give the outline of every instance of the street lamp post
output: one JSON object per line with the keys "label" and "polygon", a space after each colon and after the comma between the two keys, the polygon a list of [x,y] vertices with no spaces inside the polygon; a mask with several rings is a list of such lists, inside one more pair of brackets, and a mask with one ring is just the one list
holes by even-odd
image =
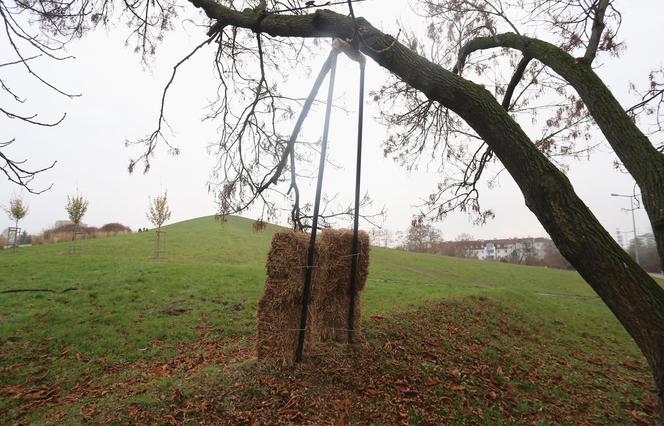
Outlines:
{"label": "street lamp post", "polygon": [[637,195],[635,192],[636,187],[635,185],[634,190],[632,195],[625,195],[613,193],[609,195],[616,197],[625,197],[630,199],[630,210],[632,215],[633,229],[634,234],[635,256],[636,263],[640,265],[639,248],[639,242],[636,228],[635,219],[635,215],[634,211],[640,206],[634,207],[634,202],[636,199]]}

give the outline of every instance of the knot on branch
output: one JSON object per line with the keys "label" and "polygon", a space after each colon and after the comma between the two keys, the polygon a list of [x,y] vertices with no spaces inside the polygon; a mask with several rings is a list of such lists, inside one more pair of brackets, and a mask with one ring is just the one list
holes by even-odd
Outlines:
{"label": "knot on branch", "polygon": [[210,28],[207,33],[207,36],[210,37],[219,33],[220,33],[225,26],[226,25],[219,21],[216,21]]}
{"label": "knot on branch", "polygon": [[255,16],[255,21],[251,27],[251,30],[255,33],[262,33],[260,28],[262,21],[266,18],[268,14],[267,9],[267,0],[261,0],[258,6],[252,9],[246,9],[242,12],[248,12]]}
{"label": "knot on branch", "polygon": [[328,9],[317,9],[314,13],[312,23],[314,28],[321,33],[331,33],[329,34],[323,35],[329,37],[332,33],[337,37],[352,41],[355,31],[353,22],[344,15],[340,15]]}
{"label": "knot on branch", "polygon": [[348,58],[359,63],[361,66],[365,66],[366,62],[366,58],[359,50],[359,46],[354,45],[352,42],[341,38],[335,38],[333,41],[332,47],[337,51],[344,53]]}

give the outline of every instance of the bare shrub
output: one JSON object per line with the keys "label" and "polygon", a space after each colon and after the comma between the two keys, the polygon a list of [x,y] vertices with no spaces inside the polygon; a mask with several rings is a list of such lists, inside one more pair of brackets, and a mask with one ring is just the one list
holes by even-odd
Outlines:
{"label": "bare shrub", "polygon": [[254,232],[261,232],[265,230],[267,226],[267,223],[261,219],[259,219],[255,221],[252,226]]}
{"label": "bare shrub", "polygon": [[130,233],[132,229],[128,227],[119,223],[109,223],[104,225],[98,230],[104,233],[109,233],[114,235],[126,233]]}

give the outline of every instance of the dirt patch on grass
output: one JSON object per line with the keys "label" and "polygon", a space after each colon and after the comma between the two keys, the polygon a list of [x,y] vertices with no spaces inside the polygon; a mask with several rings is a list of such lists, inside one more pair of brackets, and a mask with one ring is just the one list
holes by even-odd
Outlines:
{"label": "dirt patch on grass", "polygon": [[365,321],[366,341],[361,345],[352,347],[330,343],[309,354],[303,364],[289,369],[255,362],[253,355],[253,336],[235,336],[222,341],[210,339],[203,324],[198,342],[181,346],[172,358],[108,366],[103,377],[89,375],[71,389],[54,388],[55,384],[43,384],[43,392],[35,394],[28,383],[20,392],[0,386],[0,398],[12,400],[10,409],[1,414],[19,421],[39,409],[41,418],[57,423],[75,414],[82,421],[127,423],[278,424],[343,424],[562,423],[655,424],[657,411],[653,384],[643,359],[625,351],[625,346],[609,339],[583,334],[571,336],[561,328],[522,317],[516,311],[487,299],[469,298],[461,302],[445,303],[391,317],[373,317]]}
{"label": "dirt patch on grass", "polygon": [[163,315],[170,316],[179,316],[184,314],[189,311],[187,310],[189,309],[181,308],[174,308],[170,307],[172,308],[168,308],[160,310],[159,313]]}

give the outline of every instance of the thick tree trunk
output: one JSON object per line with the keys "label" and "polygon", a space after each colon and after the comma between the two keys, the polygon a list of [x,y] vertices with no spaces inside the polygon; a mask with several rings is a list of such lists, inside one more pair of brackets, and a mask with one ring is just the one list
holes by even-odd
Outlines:
{"label": "thick tree trunk", "polygon": [[[660,407],[664,407],[662,399],[663,385],[661,371],[664,371],[664,290],[619,247],[575,193],[569,181],[533,144],[522,129],[483,87],[466,80],[416,54],[391,37],[381,33],[361,17],[358,21],[362,37],[361,50],[397,76],[432,99],[453,110],[469,123],[492,149],[520,187],[528,207],[538,218],[563,254],[604,301],[634,339],[646,358],[654,374],[660,397]],[[211,0],[190,0],[195,6],[203,8],[209,17],[217,20],[216,28],[230,25],[258,30],[275,36],[298,37],[334,37],[352,38],[354,31],[353,23],[348,17],[320,9],[315,14],[296,16],[272,15],[262,16],[254,11],[244,12],[234,11]]]}
{"label": "thick tree trunk", "polygon": [[495,152],[522,190],[527,206],[538,218],[564,256],[593,288],[615,315],[634,339],[648,361],[658,388],[660,407],[664,407],[662,380],[664,371],[664,290],[620,248],[575,193],[568,179],[529,142],[520,128],[510,120],[506,112],[499,112],[487,99],[492,96],[483,89],[476,89],[477,97],[473,96],[457,109],[458,113],[470,124]]}
{"label": "thick tree trunk", "polygon": [[652,368],[658,395],[658,400],[660,408],[660,414],[659,423],[664,424],[664,406],[664,363],[660,356],[660,360],[659,364]]}
{"label": "thick tree trunk", "polygon": [[467,43],[460,51],[461,64],[467,55],[474,51],[498,47],[508,47],[521,51],[523,54],[538,60],[549,67],[574,87],[620,160],[640,187],[643,204],[651,222],[659,253],[660,264],[664,269],[664,154],[657,151],[647,137],[643,134],[598,75],[593,70],[590,64],[582,58],[575,58],[556,46],[543,41],[511,33],[505,33],[494,36],[478,38]]}

